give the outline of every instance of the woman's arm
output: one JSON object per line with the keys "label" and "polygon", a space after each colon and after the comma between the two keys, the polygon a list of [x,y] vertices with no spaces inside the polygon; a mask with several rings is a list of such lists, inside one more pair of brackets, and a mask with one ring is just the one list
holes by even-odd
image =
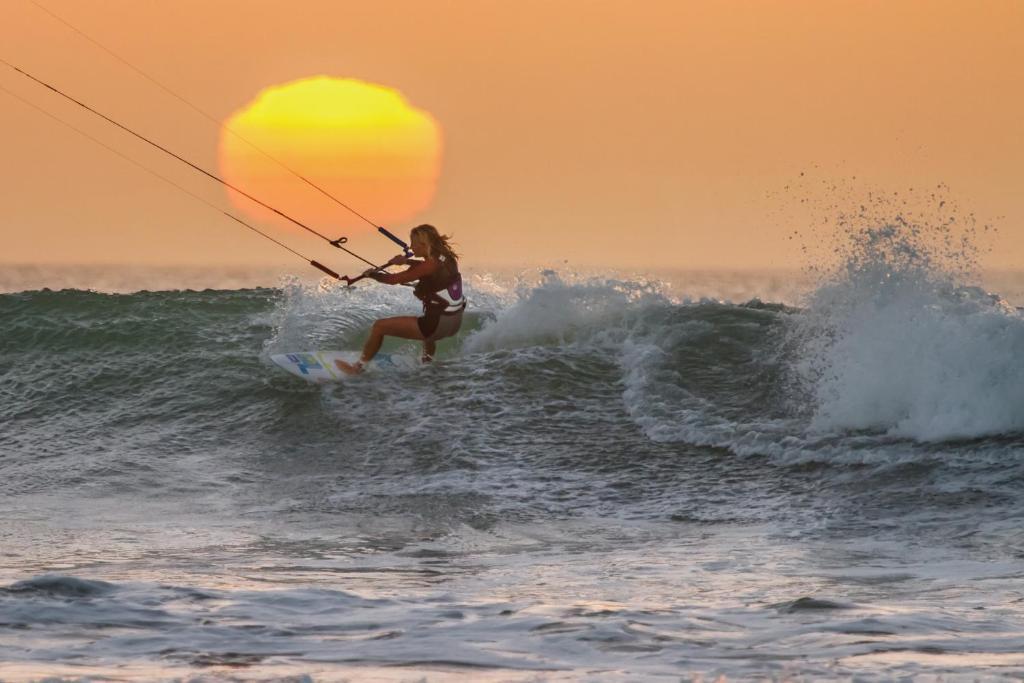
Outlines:
{"label": "woman's arm", "polygon": [[375,272],[368,275],[373,279],[383,283],[393,285],[416,281],[432,274],[436,271],[439,265],[437,261],[431,260],[423,260],[415,263],[405,270],[395,274]]}

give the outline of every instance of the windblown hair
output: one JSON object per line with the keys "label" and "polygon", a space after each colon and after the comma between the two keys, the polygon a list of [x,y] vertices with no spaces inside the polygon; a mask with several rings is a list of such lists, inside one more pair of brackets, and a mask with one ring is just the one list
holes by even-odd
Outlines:
{"label": "windblown hair", "polygon": [[450,242],[451,238],[450,236],[440,234],[438,230],[433,225],[427,224],[422,224],[412,229],[411,236],[417,236],[425,238],[430,248],[430,254],[445,261],[449,261],[451,265],[457,267],[458,257],[457,253],[454,251]]}

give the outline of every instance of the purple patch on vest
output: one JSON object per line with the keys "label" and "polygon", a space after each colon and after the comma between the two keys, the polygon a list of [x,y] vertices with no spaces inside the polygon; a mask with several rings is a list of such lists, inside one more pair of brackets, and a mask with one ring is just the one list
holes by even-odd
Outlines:
{"label": "purple patch on vest", "polygon": [[447,291],[453,301],[457,301],[462,298],[462,279],[460,274],[451,285],[448,286]]}

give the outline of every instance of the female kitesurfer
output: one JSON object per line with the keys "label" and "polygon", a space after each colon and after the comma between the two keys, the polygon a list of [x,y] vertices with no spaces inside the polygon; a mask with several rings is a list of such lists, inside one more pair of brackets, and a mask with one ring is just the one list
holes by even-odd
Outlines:
{"label": "female kitesurfer", "polygon": [[358,374],[380,349],[384,335],[423,341],[423,362],[429,362],[434,356],[437,340],[456,334],[460,328],[466,301],[462,292],[462,280],[458,269],[457,254],[452,250],[448,236],[441,235],[433,225],[424,224],[410,230],[410,246],[415,259],[402,255],[392,258],[386,265],[409,265],[406,270],[393,274],[371,269],[363,274],[382,283],[393,285],[417,281],[413,294],[423,302],[423,316],[401,316],[377,320],[373,325],[359,360],[354,365],[341,360],[336,361],[337,368],[348,374]]}

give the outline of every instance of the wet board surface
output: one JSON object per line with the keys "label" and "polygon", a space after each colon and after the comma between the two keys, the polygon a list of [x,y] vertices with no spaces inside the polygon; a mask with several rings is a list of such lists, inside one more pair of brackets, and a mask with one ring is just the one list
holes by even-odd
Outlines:
{"label": "wet board surface", "polygon": [[[336,367],[335,361],[340,359],[348,363],[355,363],[359,358],[359,352],[351,351],[302,351],[271,355],[271,360],[286,371],[311,383],[320,383],[340,381],[353,378]],[[391,370],[409,370],[420,366],[419,361],[409,356],[393,354],[379,353],[366,367],[364,371],[370,373]]]}

